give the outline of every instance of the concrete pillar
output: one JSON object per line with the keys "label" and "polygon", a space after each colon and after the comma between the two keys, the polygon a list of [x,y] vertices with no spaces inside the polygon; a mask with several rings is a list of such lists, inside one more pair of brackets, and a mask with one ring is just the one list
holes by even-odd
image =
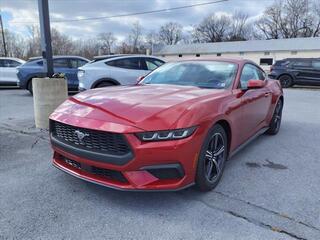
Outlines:
{"label": "concrete pillar", "polygon": [[150,49],[147,48],[146,51],[146,55],[150,55]]}
{"label": "concrete pillar", "polygon": [[63,78],[32,78],[33,92],[34,106],[35,124],[37,128],[48,129],[49,123],[48,117],[61,103],[67,99],[68,93],[67,80]]}

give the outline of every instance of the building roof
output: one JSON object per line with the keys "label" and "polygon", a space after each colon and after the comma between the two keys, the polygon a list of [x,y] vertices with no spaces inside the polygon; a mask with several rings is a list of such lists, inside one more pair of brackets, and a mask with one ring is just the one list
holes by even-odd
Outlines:
{"label": "building roof", "polygon": [[201,54],[220,53],[249,52],[282,51],[290,51],[313,50],[320,50],[320,37],[315,37],[313,38],[301,38],[283,39],[261,40],[238,41],[232,42],[227,42],[205,43],[185,44],[171,45],[167,45],[160,47],[155,48],[154,55],[193,54]]}

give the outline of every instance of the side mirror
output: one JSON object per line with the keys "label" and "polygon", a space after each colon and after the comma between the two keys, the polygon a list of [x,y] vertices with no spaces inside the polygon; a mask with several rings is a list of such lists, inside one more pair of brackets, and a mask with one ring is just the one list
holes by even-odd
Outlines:
{"label": "side mirror", "polygon": [[137,85],[145,78],[145,77],[146,76],[141,76],[137,78],[136,86]]}
{"label": "side mirror", "polygon": [[247,89],[252,89],[263,88],[265,85],[265,81],[261,80],[249,80],[247,83]]}

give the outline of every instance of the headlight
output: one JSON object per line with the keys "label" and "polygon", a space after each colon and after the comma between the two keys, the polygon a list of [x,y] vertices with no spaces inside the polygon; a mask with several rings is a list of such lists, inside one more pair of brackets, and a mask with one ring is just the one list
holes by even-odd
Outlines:
{"label": "headlight", "polygon": [[142,141],[156,141],[173,140],[177,140],[181,139],[186,138],[192,135],[196,129],[195,125],[194,127],[179,129],[172,130],[156,131],[148,132],[136,133],[136,136]]}
{"label": "headlight", "polygon": [[77,75],[79,79],[80,78],[84,76],[85,71],[83,70],[78,70],[78,71]]}

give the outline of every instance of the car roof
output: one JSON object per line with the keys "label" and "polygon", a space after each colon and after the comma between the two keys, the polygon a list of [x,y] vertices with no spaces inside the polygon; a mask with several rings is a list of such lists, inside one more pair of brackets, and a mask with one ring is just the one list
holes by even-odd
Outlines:
{"label": "car roof", "polygon": [[250,63],[256,65],[258,65],[257,64],[250,60],[241,58],[228,58],[218,57],[202,58],[196,57],[193,57],[189,58],[181,60],[173,61],[174,62],[192,61],[215,61],[228,62],[237,64],[241,64]]}
{"label": "car roof", "polygon": [[320,58],[287,58],[280,60],[276,60],[279,61],[285,61],[300,60],[320,60]]}
{"label": "car roof", "polygon": [[[84,60],[89,62],[90,60],[80,56],[70,55],[55,55],[54,54],[53,59],[62,58],[75,58]],[[44,57],[38,56],[36,57],[31,57],[27,60],[30,61],[39,60],[43,58]]]}
{"label": "car roof", "polygon": [[162,61],[165,62],[164,60],[158,57],[150,55],[136,54],[130,54],[126,55],[121,55],[107,59],[107,61],[118,59],[129,58],[136,58],[134,57],[143,58],[154,58]]}
{"label": "car roof", "polygon": [[0,57],[1,60],[14,60],[20,62],[20,63],[24,63],[26,61],[18,58],[10,57]]}

